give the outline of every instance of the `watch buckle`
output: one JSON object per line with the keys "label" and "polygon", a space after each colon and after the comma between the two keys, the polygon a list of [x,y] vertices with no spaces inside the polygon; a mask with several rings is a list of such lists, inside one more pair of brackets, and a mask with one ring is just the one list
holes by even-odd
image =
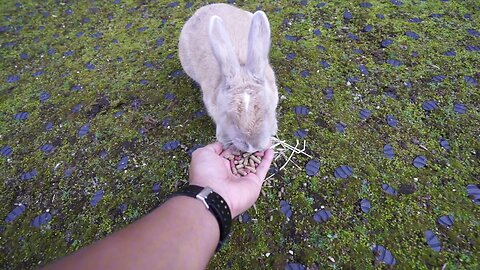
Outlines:
{"label": "watch buckle", "polygon": [[208,210],[209,208],[209,206],[206,200],[208,197],[213,191],[210,187],[206,186],[208,187],[204,187],[196,196],[196,198],[202,201],[206,207]]}

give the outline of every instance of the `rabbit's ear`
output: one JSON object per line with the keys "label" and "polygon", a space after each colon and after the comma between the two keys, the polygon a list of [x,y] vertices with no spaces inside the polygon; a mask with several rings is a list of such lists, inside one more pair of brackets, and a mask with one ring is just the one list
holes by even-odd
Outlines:
{"label": "rabbit's ear", "polygon": [[268,63],[268,57],[270,46],[271,41],[270,36],[270,27],[269,22],[266,15],[263,11],[256,11],[253,16],[250,28],[248,40],[247,62],[246,64],[247,68],[252,74],[256,78],[260,80],[264,80],[264,73],[265,67]]}
{"label": "rabbit's ear", "polygon": [[232,77],[238,72],[240,66],[233,46],[230,38],[223,21],[220,17],[216,16],[211,16],[209,23],[209,40],[214,54],[221,67],[222,72],[227,78]]}

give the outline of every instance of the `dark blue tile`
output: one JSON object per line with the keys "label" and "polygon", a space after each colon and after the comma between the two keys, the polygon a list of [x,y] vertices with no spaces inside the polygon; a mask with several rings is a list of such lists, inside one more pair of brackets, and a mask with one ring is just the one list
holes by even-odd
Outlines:
{"label": "dark blue tile", "polygon": [[393,148],[390,144],[385,144],[383,148],[383,152],[386,157],[390,159],[394,159],[393,158],[395,154],[395,152]]}
{"label": "dark blue tile", "polygon": [[372,4],[368,2],[362,2],[358,5],[360,5],[360,7],[365,8],[371,8],[372,6]]}
{"label": "dark blue tile", "polygon": [[423,20],[419,18],[411,18],[407,21],[414,23],[421,23]]}
{"label": "dark blue tile", "polygon": [[16,114],[13,117],[15,120],[22,121],[26,120],[29,116],[29,113],[27,112],[20,112]]}
{"label": "dark blue tile", "polygon": [[22,215],[26,208],[24,205],[18,205],[18,206],[14,208],[11,212],[9,212],[4,220],[7,223],[13,222],[15,220],[20,216]]}
{"label": "dark blue tile", "polygon": [[45,130],[47,131],[51,131],[53,128],[53,123],[49,122],[48,121],[45,125]]}
{"label": "dark blue tile", "polygon": [[[290,262],[285,265],[284,270],[305,270],[306,268],[302,264],[293,262]],[[325,4],[323,3],[318,4],[317,6],[321,4]]]}
{"label": "dark blue tile", "polygon": [[322,61],[319,62],[319,63],[323,68],[328,69],[330,68],[330,64],[327,62],[322,60]]}
{"label": "dark blue tile", "polygon": [[328,100],[332,100],[334,95],[334,92],[332,88],[327,88],[323,90],[323,92],[325,96],[327,99]]}
{"label": "dark blue tile", "polygon": [[464,104],[460,103],[456,103],[455,105],[454,103],[454,112],[458,113],[459,114],[465,114],[467,110],[467,108]]}
{"label": "dark blue tile", "polygon": [[305,167],[305,168],[307,175],[312,177],[318,174],[320,167],[320,162],[317,160],[313,159],[309,161],[308,161]]}
{"label": "dark blue tile", "polygon": [[98,190],[100,191],[95,192],[90,201],[90,206],[94,207],[95,206],[101,201],[104,195],[104,191],[102,190]]}
{"label": "dark blue tile", "polygon": [[393,115],[387,115],[386,120],[388,125],[392,127],[396,127],[398,125],[398,121],[396,119]]}
{"label": "dark blue tile", "polygon": [[371,248],[372,251],[375,257],[376,261],[382,262],[388,265],[394,265],[396,264],[396,260],[392,253],[388,250],[383,247],[384,246],[378,245],[373,245]]}
{"label": "dark blue tile", "polygon": [[78,136],[81,138],[85,136],[87,134],[88,134],[90,128],[90,124],[86,123],[88,124],[83,125],[78,131]]}
{"label": "dark blue tile", "polygon": [[393,44],[394,42],[393,40],[389,39],[384,39],[383,41],[382,39],[381,46],[381,47],[386,48]]}
{"label": "dark blue tile", "polygon": [[443,55],[452,57],[456,56],[456,54],[455,50],[450,50],[443,53],[445,54]]}
{"label": "dark blue tile", "polygon": [[444,138],[440,138],[439,143],[441,147],[448,151],[450,151],[451,148],[450,147],[448,140],[447,140]]}
{"label": "dark blue tile", "polygon": [[52,153],[55,149],[55,147],[53,145],[49,144],[45,144],[43,145],[38,149],[47,154],[48,154]]}
{"label": "dark blue tile", "polygon": [[359,65],[358,68],[361,73],[365,75],[368,75],[369,73],[369,72],[366,66],[364,65]]}
{"label": "dark blue tile", "polygon": [[421,168],[425,167],[427,163],[427,159],[426,157],[421,155],[422,156],[417,156],[413,161],[413,165],[417,168]]}
{"label": "dark blue tile", "polygon": [[429,100],[425,101],[422,105],[422,108],[426,111],[431,111],[437,108],[438,106],[436,101],[434,100]]}
{"label": "dark blue tile", "polygon": [[360,109],[359,116],[360,118],[364,120],[369,119],[372,114],[372,112],[370,110],[366,109],[362,109],[361,111]]}
{"label": "dark blue tile", "polygon": [[280,203],[280,211],[285,215],[287,219],[290,219],[292,215],[292,210],[290,204],[286,201],[285,200],[281,200]]}
{"label": "dark blue tile", "polygon": [[293,108],[294,113],[298,115],[308,115],[310,111],[309,110],[307,107],[303,106],[297,106]]}
{"label": "dark blue tile", "polygon": [[159,193],[161,190],[161,184],[158,182],[157,182],[153,184],[152,189],[153,193]]}
{"label": "dark blue tile", "polygon": [[348,11],[344,11],[343,16],[343,17],[345,20],[349,20],[353,19],[353,17],[352,13]]}
{"label": "dark blue tile", "polygon": [[337,167],[334,172],[334,176],[337,178],[345,179],[349,177],[353,174],[353,170],[350,166],[344,165]]}
{"label": "dark blue tile", "polygon": [[297,130],[294,132],[294,136],[300,139],[301,139],[307,136],[308,134],[307,130],[303,129],[298,129],[300,130]]}
{"label": "dark blue tile", "polygon": [[471,184],[467,185],[467,194],[470,199],[477,205],[480,205],[480,186],[475,184]]}
{"label": "dark blue tile", "polygon": [[473,77],[469,76],[464,76],[464,79],[466,83],[471,85],[476,86],[479,84],[477,82]]}
{"label": "dark blue tile", "polygon": [[417,40],[421,37],[418,34],[412,31],[409,31],[405,32],[405,35],[415,40]]}
{"label": "dark blue tile", "polygon": [[371,206],[371,202],[367,199],[362,199],[360,202],[360,208],[362,211],[363,212],[367,214],[370,212]]}
{"label": "dark blue tile", "polygon": [[40,102],[44,103],[45,102],[50,98],[50,94],[47,92],[41,92],[39,96]]}
{"label": "dark blue tile", "polygon": [[46,224],[50,222],[52,218],[52,215],[48,212],[47,212],[38,216],[33,219],[31,224],[33,227],[40,228],[41,226]]}
{"label": "dark blue tile", "polygon": [[335,125],[337,132],[341,133],[345,133],[344,132],[347,126],[346,124],[341,122],[337,122]]}
{"label": "dark blue tile", "polygon": [[385,62],[387,63],[394,67],[398,67],[402,65],[402,64],[399,60],[393,59],[389,59]]}
{"label": "dark blue tile", "polygon": [[36,177],[38,173],[36,169],[34,169],[28,172],[23,173],[20,177],[21,180],[30,180]]}
{"label": "dark blue tile", "polygon": [[390,195],[395,196],[397,195],[397,191],[392,187],[389,185],[385,183],[381,186],[382,189],[385,193]]}
{"label": "dark blue tile", "polygon": [[20,81],[20,76],[18,75],[11,75],[7,76],[7,77],[5,81],[8,83],[14,83],[18,81],[19,79]]}
{"label": "dark blue tile", "polygon": [[454,219],[453,215],[444,215],[446,216],[441,216],[437,221],[440,225],[448,229],[452,227],[454,223]]}
{"label": "dark blue tile", "polygon": [[326,209],[318,211],[314,214],[314,221],[318,223],[322,223],[327,221],[332,217],[332,213],[328,210],[324,210]]}
{"label": "dark blue tile", "polygon": [[436,236],[431,230],[427,230],[426,232],[425,230],[425,236],[427,244],[435,251],[438,252],[440,252],[441,248],[441,244],[439,240]]}
{"label": "dark blue tile", "polygon": [[121,171],[125,170],[128,165],[128,163],[129,157],[127,156],[123,156],[125,157],[122,157],[117,165],[117,170]]}
{"label": "dark blue tile", "polygon": [[373,26],[371,25],[366,25],[363,29],[362,31],[365,32],[371,32],[373,30]]}
{"label": "dark blue tile", "polygon": [[0,149],[0,155],[1,155],[5,157],[10,157],[12,155],[13,151],[12,147],[11,147],[7,145],[6,145],[1,148]]}
{"label": "dark blue tile", "polygon": [[170,141],[166,143],[162,146],[162,149],[166,151],[170,151],[174,150],[180,146],[180,142],[176,140],[172,140],[174,141]]}

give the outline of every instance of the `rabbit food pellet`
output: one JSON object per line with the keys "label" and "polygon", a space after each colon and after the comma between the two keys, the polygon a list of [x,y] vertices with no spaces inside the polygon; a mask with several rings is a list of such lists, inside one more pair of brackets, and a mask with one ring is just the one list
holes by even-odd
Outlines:
{"label": "rabbit food pellet", "polygon": [[231,169],[234,175],[246,176],[250,173],[256,173],[256,169],[261,162],[263,156],[263,152],[249,153],[242,153],[238,151],[232,151],[224,154],[223,157],[228,160],[229,160]]}

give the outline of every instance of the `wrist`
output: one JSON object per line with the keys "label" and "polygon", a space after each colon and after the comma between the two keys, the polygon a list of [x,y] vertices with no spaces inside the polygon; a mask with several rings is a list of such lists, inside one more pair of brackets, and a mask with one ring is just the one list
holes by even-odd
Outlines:
{"label": "wrist", "polygon": [[194,185],[190,185],[182,188],[178,191],[172,194],[170,197],[171,198],[175,196],[182,196],[189,197],[196,200],[203,205],[204,209],[208,210],[211,214],[217,221],[219,230],[219,243],[217,247],[217,252],[228,237],[230,233],[232,218],[229,205],[226,202],[219,194],[215,193],[212,189],[208,187],[203,187]]}

